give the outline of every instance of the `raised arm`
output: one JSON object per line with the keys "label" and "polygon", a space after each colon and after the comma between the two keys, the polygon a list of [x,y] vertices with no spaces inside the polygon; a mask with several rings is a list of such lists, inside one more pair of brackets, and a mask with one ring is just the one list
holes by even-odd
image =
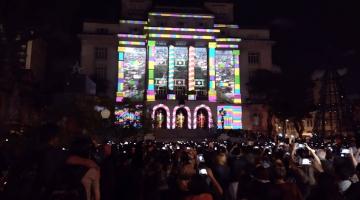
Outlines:
{"label": "raised arm", "polygon": [[205,169],[207,170],[208,177],[209,177],[211,182],[214,186],[216,191],[217,191],[218,194],[223,195],[223,190],[221,186],[216,179],[213,174],[211,169],[209,168]]}
{"label": "raised arm", "polygon": [[313,157],[314,158],[314,162],[313,164],[315,165],[313,165],[315,169],[316,169],[320,172],[324,172],[321,162],[320,158],[317,155],[314,149],[311,148],[307,145],[309,144],[305,144],[306,147],[309,151]]}
{"label": "raised arm", "polygon": [[80,157],[80,156],[75,155],[71,155],[67,158],[66,162],[67,164],[72,165],[78,165],[86,167],[91,168],[99,169],[99,167],[93,160]]}

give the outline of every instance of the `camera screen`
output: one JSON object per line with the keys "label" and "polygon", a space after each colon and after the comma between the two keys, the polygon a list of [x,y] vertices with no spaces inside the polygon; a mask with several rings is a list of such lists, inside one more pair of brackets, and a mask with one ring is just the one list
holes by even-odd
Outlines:
{"label": "camera screen", "polygon": [[343,154],[349,154],[350,152],[350,150],[348,149],[342,149],[341,152]]}
{"label": "camera screen", "polygon": [[196,157],[198,157],[199,162],[205,162],[204,156],[200,154]]}
{"label": "camera screen", "polygon": [[311,165],[311,161],[309,159],[305,158],[303,160],[302,158],[301,164],[304,165]]}
{"label": "camera screen", "polygon": [[207,172],[205,168],[201,168],[203,169],[199,169],[199,174],[202,175],[207,175]]}

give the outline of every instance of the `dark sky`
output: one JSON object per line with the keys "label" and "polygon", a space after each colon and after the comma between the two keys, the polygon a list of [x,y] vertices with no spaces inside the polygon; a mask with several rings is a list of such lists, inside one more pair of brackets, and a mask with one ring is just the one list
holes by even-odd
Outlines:
{"label": "dark sky", "polygon": [[[330,66],[343,66],[348,68],[350,73],[349,79],[357,80],[360,73],[360,30],[359,25],[360,13],[354,1],[304,0],[293,1],[289,0],[236,0],[236,22],[242,27],[265,27],[271,29],[271,38],[277,42],[274,48],[274,63],[281,66],[284,71],[310,71],[316,68],[322,68]],[[79,44],[75,34],[81,31],[81,21],[88,19],[108,20],[116,22],[119,18],[120,12],[121,0],[107,0],[103,1],[87,0],[0,0],[0,19],[9,21],[12,27],[25,27],[31,25],[40,29],[42,35],[50,41],[52,55],[56,58],[67,57],[77,58],[79,54],[79,48],[71,48]],[[191,5],[195,0],[170,0],[166,2],[174,2]],[[164,2],[166,0],[157,0]]]}

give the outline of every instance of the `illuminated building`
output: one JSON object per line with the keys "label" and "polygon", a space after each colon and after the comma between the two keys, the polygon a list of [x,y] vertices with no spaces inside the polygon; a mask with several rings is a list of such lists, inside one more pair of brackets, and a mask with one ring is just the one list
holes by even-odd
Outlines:
{"label": "illuminated building", "polygon": [[[110,96],[115,96],[114,100],[120,105],[127,99],[135,103],[146,105],[146,111],[153,120],[153,127],[165,129],[211,129],[254,129],[251,120],[253,105],[246,104],[250,97],[246,86],[251,72],[259,68],[272,70],[271,53],[272,43],[269,39],[269,31],[265,29],[251,29],[241,28],[233,22],[233,6],[225,3],[223,8],[212,1],[204,4],[205,8],[180,10],[180,8],[156,7],[148,11],[145,17],[138,17],[131,19],[131,14],[123,16],[119,24],[112,24],[84,22],[84,33],[80,35],[82,43],[82,65],[84,73],[95,74],[96,68],[102,64],[106,65],[106,78],[112,83],[106,94]],[[92,54],[96,54],[99,48],[106,48],[108,59],[95,59]],[[267,112],[259,105],[256,111],[262,115]],[[266,129],[266,124],[261,123],[256,129]],[[99,33],[99,29],[106,29],[105,33]],[[220,116],[220,110],[224,111],[225,115]]]}

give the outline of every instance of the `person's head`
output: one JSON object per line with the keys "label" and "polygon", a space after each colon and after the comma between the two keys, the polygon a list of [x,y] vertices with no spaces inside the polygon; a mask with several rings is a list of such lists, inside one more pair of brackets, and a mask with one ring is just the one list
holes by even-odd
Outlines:
{"label": "person's head", "polygon": [[226,165],[227,161],[227,158],[225,153],[220,153],[216,155],[216,163],[219,165]]}
{"label": "person's head", "polygon": [[350,178],[355,172],[355,168],[350,158],[346,157],[342,158],[339,158],[334,160],[334,166],[335,172],[338,178],[338,179],[342,180],[346,180]]}
{"label": "person's head", "polygon": [[284,179],[286,176],[286,169],[282,161],[278,159],[276,161],[275,159],[274,168],[274,173],[275,179],[279,180],[280,179]]}
{"label": "person's head", "polygon": [[93,145],[92,140],[88,137],[82,136],[80,137],[76,137],[71,144],[69,149],[70,153],[76,155],[86,157],[90,154],[90,150],[92,149]]}
{"label": "person's head", "polygon": [[254,173],[254,178],[258,180],[267,181],[271,180],[270,179],[269,173],[268,173],[267,169],[262,166],[263,165],[259,165],[255,168]]}
{"label": "person's head", "polygon": [[43,125],[39,128],[38,133],[40,138],[40,142],[45,144],[56,145],[57,145],[58,141],[59,127],[55,124],[48,123]]}

